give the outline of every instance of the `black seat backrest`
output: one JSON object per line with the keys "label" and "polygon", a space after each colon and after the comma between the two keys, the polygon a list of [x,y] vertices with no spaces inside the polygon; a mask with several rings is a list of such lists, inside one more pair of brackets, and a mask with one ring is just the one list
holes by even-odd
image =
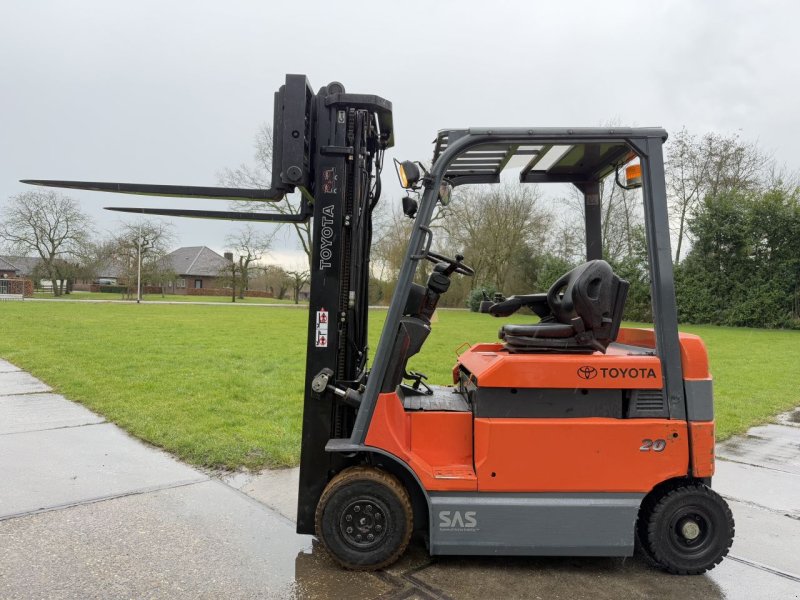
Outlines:
{"label": "black seat backrest", "polygon": [[594,331],[596,338],[611,341],[616,338],[621,320],[629,284],[614,274],[610,265],[602,260],[593,260],[579,266],[564,275],[555,282],[548,292],[548,303],[556,320],[566,324],[574,324],[576,318],[582,320],[585,331]]}

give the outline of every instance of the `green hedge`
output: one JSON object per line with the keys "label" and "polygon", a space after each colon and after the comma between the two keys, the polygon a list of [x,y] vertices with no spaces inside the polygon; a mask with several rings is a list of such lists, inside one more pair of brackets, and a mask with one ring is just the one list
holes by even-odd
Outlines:
{"label": "green hedge", "polygon": [[123,294],[127,293],[127,287],[119,285],[102,285],[98,287],[98,291],[102,293],[106,293]]}

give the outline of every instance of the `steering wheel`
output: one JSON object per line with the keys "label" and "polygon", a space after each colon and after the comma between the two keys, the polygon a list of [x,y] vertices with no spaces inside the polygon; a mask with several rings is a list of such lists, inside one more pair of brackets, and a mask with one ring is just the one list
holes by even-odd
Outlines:
{"label": "steering wheel", "polygon": [[448,275],[455,272],[456,273],[467,276],[474,276],[474,270],[461,262],[464,258],[463,255],[458,254],[454,259],[431,251],[429,251],[425,254],[425,258],[431,262],[436,264],[444,262],[450,265],[444,274]]}

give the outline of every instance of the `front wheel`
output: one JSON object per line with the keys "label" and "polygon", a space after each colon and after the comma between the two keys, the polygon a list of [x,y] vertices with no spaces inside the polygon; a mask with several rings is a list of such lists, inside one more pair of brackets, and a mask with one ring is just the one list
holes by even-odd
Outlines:
{"label": "front wheel", "polygon": [[698,483],[687,483],[668,492],[650,507],[647,515],[643,515],[646,527],[646,552],[664,569],[674,574],[691,575],[703,573],[719,564],[727,554],[732,543],[735,529],[733,516],[725,500],[705,485]]}
{"label": "front wheel", "polygon": [[394,476],[375,468],[359,466],[349,468],[336,475],[327,485],[320,499],[315,516],[316,534],[332,557],[345,568],[359,570],[377,570],[395,562],[403,553],[408,545],[413,529],[413,515],[408,491]]}

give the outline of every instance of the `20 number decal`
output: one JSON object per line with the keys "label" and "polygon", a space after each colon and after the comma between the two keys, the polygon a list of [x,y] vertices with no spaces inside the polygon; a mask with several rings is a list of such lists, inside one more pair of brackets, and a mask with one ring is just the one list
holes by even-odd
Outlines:
{"label": "20 number decal", "polygon": [[663,439],[658,439],[654,440],[648,439],[643,439],[639,450],[645,452],[651,451],[658,452],[662,452],[666,447],[666,441]]}

